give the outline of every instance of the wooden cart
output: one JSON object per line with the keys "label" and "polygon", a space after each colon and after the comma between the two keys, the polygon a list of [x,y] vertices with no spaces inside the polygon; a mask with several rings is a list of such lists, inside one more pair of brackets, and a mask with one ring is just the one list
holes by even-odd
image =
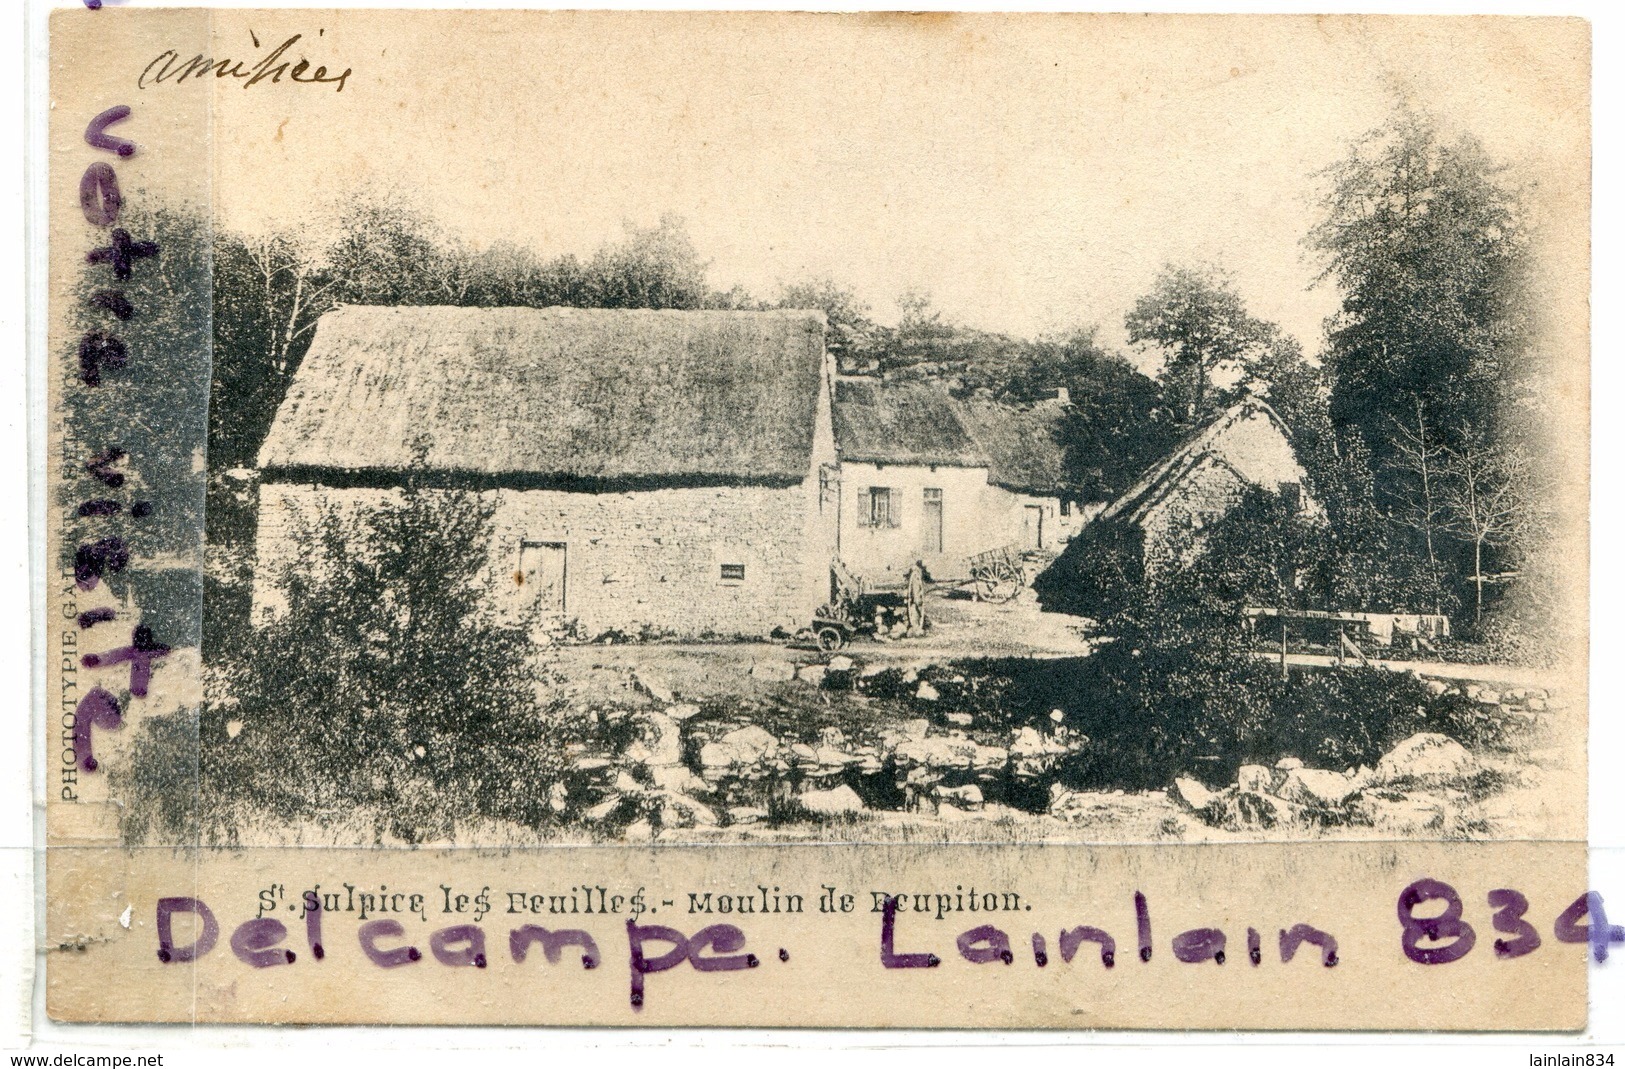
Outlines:
{"label": "wooden cart", "polygon": [[1023,555],[1018,546],[1011,544],[982,552],[968,557],[968,566],[973,593],[977,600],[992,603],[1005,603],[1014,599],[1026,588],[1028,581]]}
{"label": "wooden cart", "polygon": [[792,646],[815,647],[826,652],[838,651],[858,635],[873,635],[885,624],[904,618],[907,600],[901,591],[875,588],[866,580],[850,571],[840,560],[831,561],[831,602],[816,609],[810,626],[798,630],[791,638]]}

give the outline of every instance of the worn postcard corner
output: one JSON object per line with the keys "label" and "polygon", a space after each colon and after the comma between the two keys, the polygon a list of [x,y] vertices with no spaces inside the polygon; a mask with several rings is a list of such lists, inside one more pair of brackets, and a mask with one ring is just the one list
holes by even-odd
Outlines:
{"label": "worn postcard corner", "polygon": [[46,709],[48,1010],[70,1021],[1541,1031],[1584,1027],[1587,967],[1622,938],[1586,885],[1589,26],[1575,19],[166,9],[59,9],[50,19],[48,580]]}

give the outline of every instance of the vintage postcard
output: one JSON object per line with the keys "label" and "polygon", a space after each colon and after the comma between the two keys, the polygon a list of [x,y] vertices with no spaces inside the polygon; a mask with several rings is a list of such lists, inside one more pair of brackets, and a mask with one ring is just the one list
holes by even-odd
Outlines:
{"label": "vintage postcard", "polygon": [[216,10],[111,3],[59,8],[50,19],[47,696],[36,723],[47,775],[47,1009],[60,1021],[1028,1028],[1572,1030],[1586,1026],[1587,969],[1625,941],[1586,879],[1590,29],[1581,19],[1526,18]]}

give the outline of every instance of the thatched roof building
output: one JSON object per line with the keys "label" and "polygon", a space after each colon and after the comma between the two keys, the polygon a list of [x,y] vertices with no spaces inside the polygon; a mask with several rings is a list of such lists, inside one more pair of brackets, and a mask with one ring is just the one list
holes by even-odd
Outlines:
{"label": "thatched roof building", "polygon": [[1035,494],[1059,494],[1075,488],[1066,474],[1060,424],[1068,406],[1059,400],[1040,401],[1028,407],[1017,407],[984,398],[971,398],[955,403],[960,423],[988,457],[990,482],[1014,491]]}
{"label": "thatched roof building", "polygon": [[639,483],[790,485],[806,478],[823,371],[823,314],[809,311],[768,312],[349,306],[325,314],[260,452],[258,465],[272,473],[392,477],[414,467],[501,485]]}
{"label": "thatched roof building", "polygon": [[1063,494],[1069,489],[1058,425],[1066,409],[1065,402],[1050,399],[1022,407],[984,397],[954,398],[943,384],[931,381],[887,382],[847,379],[836,382],[833,412],[836,441],[842,460],[895,465],[941,465],[987,468],[989,483],[1022,493]]}
{"label": "thatched roof building", "polygon": [[290,578],[326,566],[312,556],[310,532],[334,519],[350,553],[365,554],[375,518],[399,507],[408,484],[479,503],[488,518],[488,558],[481,572],[492,610],[554,636],[760,636],[802,626],[825,600],[838,534],[824,476],[835,467],[824,313],[432,307],[344,307],[324,315],[261,451],[254,611],[270,617],[285,609]]}
{"label": "thatched roof building", "polygon": [[[1261,486],[1273,489],[1287,485],[1300,485],[1305,475],[1293,452],[1291,432],[1275,411],[1262,399],[1249,394],[1188,435],[1166,458],[1151,467],[1100,513],[1099,520],[1144,524],[1149,516],[1171,500],[1189,493],[1189,487],[1199,481],[1226,486]],[[1218,477],[1203,477],[1210,470]]]}
{"label": "thatched roof building", "polygon": [[893,465],[948,465],[960,467],[986,467],[989,463],[988,454],[971,438],[959,420],[957,404],[940,385],[930,382],[889,383],[845,379],[835,382],[833,417],[836,442],[842,460]]}

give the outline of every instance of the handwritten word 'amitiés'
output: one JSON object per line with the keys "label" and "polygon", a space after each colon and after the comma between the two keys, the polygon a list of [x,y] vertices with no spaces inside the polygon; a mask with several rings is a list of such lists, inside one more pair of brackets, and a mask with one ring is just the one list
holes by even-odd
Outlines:
{"label": "handwritten word 'amiti\u00e9s'", "polygon": [[[763,959],[748,949],[745,931],[732,924],[711,924],[690,935],[670,926],[644,923],[629,917],[623,924],[632,1008],[644,1006],[646,977],[687,965],[701,973],[755,969]],[[156,902],[157,957],[165,963],[193,963],[211,952],[220,940],[220,926],[212,910],[198,898],[169,896]],[[508,958],[521,965],[538,946],[549,963],[559,964],[567,950],[588,970],[605,961],[595,936],[582,928],[550,929],[527,923],[508,931]],[[300,953],[286,946],[289,928],[275,916],[258,916],[240,923],[228,942],[234,955],[246,965],[261,968],[295,964]],[[371,964],[388,970],[425,961],[425,954],[398,919],[384,917],[361,922],[356,935],[360,951]],[[429,955],[443,966],[485,969],[490,962],[486,930],[477,924],[463,923],[433,930],[427,937]],[[892,897],[883,906],[878,948],[880,965],[888,969],[937,968],[943,957],[928,951],[898,951],[898,900]],[[986,923],[963,932],[954,941],[959,957],[972,964],[1014,963],[1015,954],[1009,934]],[[1117,963],[1117,940],[1105,929],[1084,925],[1059,930],[1056,949],[1062,962],[1069,964],[1087,944],[1107,970]],[[1226,935],[1217,928],[1197,928],[1175,934],[1170,942],[1174,958],[1188,964],[1226,962]],[[1331,934],[1303,923],[1277,933],[1280,961],[1289,963],[1305,943],[1317,947],[1322,966],[1337,965],[1337,941]],[[325,959],[322,900],[312,893],[305,898],[302,919],[310,960]],[[1145,895],[1134,893],[1135,947],[1139,961],[1149,964],[1153,955],[1151,912]],[[1051,963],[1047,935],[1034,931],[1030,936],[1032,963],[1041,968]],[[1263,963],[1263,938],[1256,929],[1246,929],[1247,955],[1254,967]],[[190,942],[176,942],[174,919],[183,913],[192,917]],[[790,951],[781,947],[774,956],[782,963],[789,963]]]}
{"label": "handwritten word 'amiti\u00e9s'", "polygon": [[[143,89],[169,81],[179,84],[189,79],[202,80],[213,74],[216,79],[236,78],[245,89],[266,82],[278,85],[285,75],[292,83],[333,85],[340,93],[353,70],[347,67],[340,73],[331,76],[326,65],[314,66],[301,55],[292,63],[283,58],[304,35],[294,34],[256,62],[240,59],[215,59],[198,54],[184,61],[177,50],[169,49],[154,57],[137,79],[138,88]],[[262,46],[257,36],[250,31],[253,48],[258,49]]]}

